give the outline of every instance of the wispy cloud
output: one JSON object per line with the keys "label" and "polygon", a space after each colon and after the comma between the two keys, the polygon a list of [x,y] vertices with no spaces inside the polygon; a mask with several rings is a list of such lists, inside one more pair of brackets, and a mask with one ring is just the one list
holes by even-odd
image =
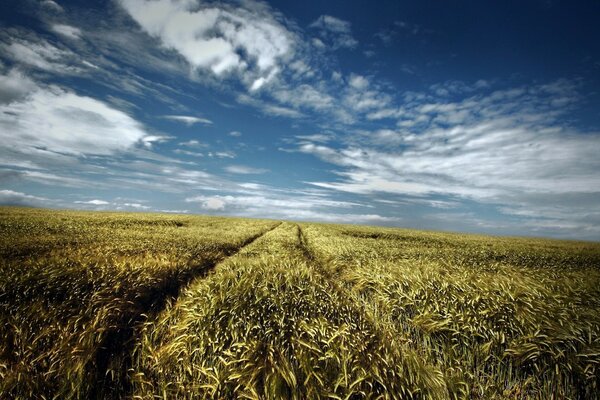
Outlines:
{"label": "wispy cloud", "polygon": [[179,145],[181,146],[197,148],[207,147],[208,145],[197,140],[193,139],[194,140],[189,140],[184,142],[180,142]]}
{"label": "wispy cloud", "polygon": [[265,216],[295,220],[309,220],[314,221],[358,223],[391,223],[399,221],[397,217],[384,216],[373,213],[352,212],[350,209],[363,207],[361,204],[345,201],[334,200],[314,194],[303,193],[296,191],[279,191],[260,185],[243,185],[248,193],[225,195],[201,195],[186,198],[186,202],[197,204],[200,209],[206,212],[217,212],[221,214],[243,215],[251,217]]}
{"label": "wispy cloud", "polygon": [[317,30],[322,39],[329,43],[333,49],[344,48],[348,48],[352,49],[358,45],[358,42],[352,35],[350,22],[328,15],[321,15],[318,19],[311,23],[309,27]]}
{"label": "wispy cloud", "polygon": [[181,122],[187,125],[187,126],[191,126],[197,124],[201,124],[210,125],[214,123],[209,119],[192,116],[180,115],[164,115],[163,118],[179,122]]}
{"label": "wispy cloud", "polygon": [[258,174],[263,174],[267,172],[268,172],[268,170],[263,168],[257,168],[241,165],[231,165],[226,167],[225,168],[225,172],[226,171],[233,174],[241,174],[245,175]]}
{"label": "wispy cloud", "polygon": [[86,204],[99,206],[100,205],[106,205],[111,204],[110,202],[102,200],[96,199],[92,199],[94,200],[84,201],[76,201],[73,203],[78,204]]}
{"label": "wispy cloud", "polygon": [[52,0],[42,0],[39,2],[41,6],[47,9],[52,11],[61,13],[65,11],[64,10],[63,7],[59,5],[59,4]]}
{"label": "wispy cloud", "polygon": [[[304,140],[298,142],[297,151],[313,155],[340,168],[337,180],[311,182],[315,186],[357,194],[391,193],[398,195],[440,195],[457,197],[491,204],[504,205],[499,211],[508,214],[515,214],[515,205],[519,210],[530,209],[530,217],[543,218],[559,217],[538,206],[544,202],[554,203],[561,196],[569,194],[573,200],[591,195],[600,200],[600,178],[597,173],[600,168],[600,132],[583,132],[560,123],[559,119],[578,98],[572,82],[558,81],[550,84],[487,91],[457,102],[443,100],[435,101],[428,95],[416,101],[407,101],[395,116],[398,128],[364,132],[351,137],[340,147]],[[485,90],[489,85],[476,82],[474,90]],[[570,219],[566,207],[559,216],[565,221]],[[596,207],[589,208],[587,213],[600,211]],[[590,225],[580,220],[580,227]],[[433,207],[444,204],[431,203]]]}
{"label": "wispy cloud", "polygon": [[76,55],[68,49],[60,48],[53,44],[43,39],[30,40],[15,38],[8,38],[9,42],[0,44],[0,47],[6,56],[17,62],[42,70],[66,75],[75,74],[81,74],[83,70],[78,64]]}
{"label": "wispy cloud", "polygon": [[52,31],[67,38],[76,40],[81,39],[82,33],[80,29],[76,27],[64,24],[53,24],[51,27]]}
{"label": "wispy cloud", "polygon": [[382,29],[375,34],[375,37],[379,39],[384,45],[389,46],[393,44],[399,37],[406,36],[429,35],[435,33],[434,31],[417,24],[406,21],[395,21],[388,28]]}

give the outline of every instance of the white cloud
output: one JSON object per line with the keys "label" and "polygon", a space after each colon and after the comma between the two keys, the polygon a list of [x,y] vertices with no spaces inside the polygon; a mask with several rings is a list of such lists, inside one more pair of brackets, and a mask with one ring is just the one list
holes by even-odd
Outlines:
{"label": "white cloud", "polygon": [[193,68],[207,69],[217,76],[236,72],[248,86],[256,90],[276,75],[281,61],[293,53],[293,35],[268,11],[267,6],[249,1],[242,3],[243,7],[234,8],[215,3],[207,5],[194,0],[179,1],[165,0],[119,0],[123,7],[148,34],[159,39],[163,46],[175,50],[185,58]]}
{"label": "white cloud", "polygon": [[[561,118],[578,98],[571,83],[564,81],[558,81],[551,84],[491,91],[486,94],[476,94],[457,102],[443,101],[431,96],[407,95],[407,102],[391,114],[401,115],[397,129],[383,129],[346,136],[345,143],[324,144],[304,139],[297,143],[297,151],[314,155],[327,162],[338,166],[338,180],[310,182],[315,186],[357,194],[390,193],[400,195],[436,195],[467,199],[494,205],[503,205],[499,210],[504,213],[538,218],[533,224],[543,225],[539,218],[552,218],[557,226],[566,226],[575,219],[573,203],[587,196],[600,200],[600,157],[600,132],[582,132],[572,127],[561,124]],[[480,81],[471,86],[452,83],[452,91],[470,92],[489,89],[489,83]],[[571,205],[562,205],[560,213],[541,204],[554,204],[565,195],[571,195]],[[585,208],[587,213],[600,213],[600,207],[589,204]],[[429,202],[435,208],[453,207],[452,203]],[[582,230],[591,224],[580,217],[577,224]]]}
{"label": "white cloud", "polygon": [[35,83],[29,78],[14,68],[5,75],[0,75],[0,104],[9,103],[13,101],[23,100],[27,95],[33,91],[36,87]]}
{"label": "white cloud", "polygon": [[35,41],[13,38],[10,44],[4,44],[0,46],[6,55],[15,61],[43,70],[65,75],[74,74],[80,74],[84,71],[79,67],[73,65],[78,58],[75,54],[68,50],[63,50],[48,42],[42,39]]}
{"label": "white cloud", "polygon": [[89,200],[85,201],[75,201],[74,204],[80,205],[79,208],[87,209],[102,210],[114,210],[125,211],[129,210],[140,211],[145,211],[152,210],[152,207],[140,203],[128,202],[120,202],[124,199],[117,198],[116,201],[112,202],[107,201],[98,199]]}
{"label": "white cloud", "polygon": [[197,203],[201,209],[208,211],[219,211],[227,214],[240,215],[251,217],[264,217],[312,221],[359,223],[390,223],[400,220],[395,217],[388,217],[370,213],[340,213],[339,208],[346,209],[362,205],[356,203],[332,200],[315,195],[308,195],[293,191],[282,194],[271,192],[262,185],[247,184],[242,185],[255,193],[244,195],[226,195],[208,196],[204,195],[191,197],[185,200],[190,203]]}
{"label": "white cloud", "polygon": [[189,147],[196,147],[194,148],[201,147],[207,147],[207,145],[198,141],[199,140],[191,140],[184,142],[180,142],[179,145]]}
{"label": "white cloud", "polygon": [[358,90],[362,90],[366,89],[369,85],[369,83],[368,79],[363,76],[355,74],[351,74],[349,80],[349,82],[350,86]]}
{"label": "white cloud", "polygon": [[108,205],[112,203],[103,200],[95,199],[94,200],[84,201],[76,201],[73,203],[80,204],[84,204],[100,206],[103,205]]}
{"label": "white cloud", "polygon": [[151,209],[151,207],[143,205],[139,203],[123,203],[123,206],[126,207],[141,210],[147,210]]}
{"label": "white cloud", "polygon": [[186,209],[158,209],[157,212],[165,213],[178,214],[188,214],[190,211]]}
{"label": "white cloud", "polygon": [[141,143],[148,148],[152,148],[152,146],[156,143],[163,143],[173,139],[175,138],[171,136],[161,135],[147,135],[142,138],[141,139]]}
{"label": "white cloud", "polygon": [[64,10],[62,6],[61,6],[56,2],[52,0],[42,0],[40,3],[41,6],[47,9],[57,12],[64,12]]}
{"label": "white cloud", "polygon": [[225,170],[230,173],[237,174],[262,174],[268,172],[268,170],[267,169],[259,168],[255,168],[247,166],[239,165],[231,165],[226,167],[225,166]]}
{"label": "white cloud", "polygon": [[347,107],[355,112],[365,113],[380,112],[390,107],[393,98],[387,93],[371,83],[367,78],[361,75],[354,74],[350,74],[348,81],[348,87],[344,94],[343,101]]}
{"label": "white cloud", "polygon": [[256,194],[246,195],[204,196],[204,195],[186,198],[186,202],[192,202],[204,204],[208,200],[221,200],[223,208],[228,207],[244,210],[260,210],[262,213],[268,211],[273,212],[276,208],[289,210],[316,209],[325,207],[342,208],[348,208],[357,205],[356,203],[332,200],[311,196],[280,196]]}
{"label": "white cloud", "polygon": [[241,137],[242,135],[242,133],[238,131],[231,131],[230,133],[229,131],[229,136],[236,137]]}
{"label": "white cloud", "polygon": [[49,199],[43,197],[39,197],[11,190],[0,190],[0,204],[7,205],[34,206],[48,206]]}
{"label": "white cloud", "polygon": [[209,157],[224,158],[235,158],[236,156],[236,154],[234,152],[230,151],[218,151],[214,152],[209,152],[208,155]]}
{"label": "white cloud", "polygon": [[312,44],[318,49],[322,49],[326,48],[326,46],[323,42],[323,41],[318,38],[313,38],[312,40]]}
{"label": "white cloud", "polygon": [[292,108],[275,105],[267,102],[262,101],[244,94],[240,94],[237,98],[237,101],[242,104],[251,105],[260,109],[266,114],[275,116],[293,118],[300,118],[304,116],[302,113]]}
{"label": "white cloud", "polygon": [[[211,197],[213,198],[208,198],[200,200],[202,203],[202,208],[209,210],[223,210],[225,207],[226,202],[222,199],[217,197]],[[188,201],[192,201],[190,200],[185,200]]]}
{"label": "white cloud", "polygon": [[76,94],[54,86],[44,88],[39,87],[23,99],[0,105],[0,136],[2,147],[23,153],[29,153],[36,149],[43,149],[47,151],[75,155],[107,155],[129,149],[148,136],[141,124],[125,113],[113,108],[102,102],[93,98]]}
{"label": "white cloud", "polygon": [[329,15],[322,15],[308,26],[312,28],[318,29],[322,38],[330,42],[334,49],[341,48],[353,48],[358,45],[358,41],[352,36],[351,29],[351,23]]}
{"label": "white cloud", "polygon": [[51,29],[55,32],[65,37],[76,40],[81,39],[82,33],[80,29],[76,27],[64,24],[55,24],[51,26]]}
{"label": "white cloud", "polygon": [[334,139],[334,136],[329,134],[313,134],[311,135],[300,135],[294,136],[298,139],[303,140],[308,142],[325,143],[329,142]]}
{"label": "white cloud", "polygon": [[164,115],[163,118],[179,122],[181,122],[187,125],[187,126],[191,126],[197,124],[204,124],[209,125],[214,123],[212,121],[205,118],[195,117],[196,116],[174,115]]}
{"label": "white cloud", "polygon": [[186,150],[180,149],[175,149],[173,153],[180,154],[196,157],[204,157],[204,153]]}

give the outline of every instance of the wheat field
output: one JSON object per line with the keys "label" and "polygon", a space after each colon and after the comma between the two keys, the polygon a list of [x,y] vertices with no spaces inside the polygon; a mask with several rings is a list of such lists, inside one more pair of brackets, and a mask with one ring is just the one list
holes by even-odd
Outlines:
{"label": "wheat field", "polygon": [[12,399],[88,399],[92,398],[177,399],[596,399],[600,390],[600,245],[595,243],[482,236],[351,225],[338,225],[204,216],[58,211],[0,207],[0,397]]}

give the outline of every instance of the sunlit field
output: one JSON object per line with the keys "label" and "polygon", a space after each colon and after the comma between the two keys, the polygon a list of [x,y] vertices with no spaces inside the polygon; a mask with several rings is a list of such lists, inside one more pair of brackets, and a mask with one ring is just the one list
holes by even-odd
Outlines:
{"label": "sunlit field", "polygon": [[467,235],[351,225],[335,225],[203,216],[55,211],[0,207],[0,398],[87,399],[91,398],[180,399],[596,399],[600,390],[600,245],[595,243]]}

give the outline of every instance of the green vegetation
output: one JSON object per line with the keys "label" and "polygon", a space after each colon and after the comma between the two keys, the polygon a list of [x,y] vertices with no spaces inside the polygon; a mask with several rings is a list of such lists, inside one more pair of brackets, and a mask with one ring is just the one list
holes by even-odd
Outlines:
{"label": "green vegetation", "polygon": [[491,237],[356,226],[311,224],[195,216],[69,212],[0,208],[0,398],[207,398],[290,399],[321,398],[344,399],[383,398],[450,399],[597,399],[600,385],[600,245],[592,243]]}

